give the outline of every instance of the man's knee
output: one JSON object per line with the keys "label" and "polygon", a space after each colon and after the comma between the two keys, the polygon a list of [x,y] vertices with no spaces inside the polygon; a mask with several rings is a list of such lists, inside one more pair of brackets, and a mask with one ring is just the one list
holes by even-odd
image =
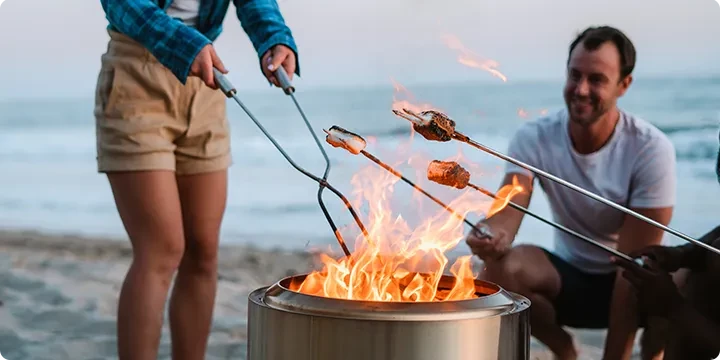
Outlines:
{"label": "man's knee", "polygon": [[487,272],[487,277],[489,281],[495,282],[511,291],[519,291],[537,286],[537,282],[543,281],[542,268],[536,267],[541,264],[538,260],[545,257],[544,252],[541,248],[530,245],[519,245],[509,250],[500,260],[490,262],[486,264]]}

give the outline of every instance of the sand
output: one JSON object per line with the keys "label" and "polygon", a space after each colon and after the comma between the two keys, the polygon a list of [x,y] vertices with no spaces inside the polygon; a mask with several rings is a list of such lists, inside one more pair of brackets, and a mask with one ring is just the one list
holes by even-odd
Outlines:
{"label": "sand", "polygon": [[[116,359],[115,321],[118,293],[130,261],[131,252],[127,242],[109,239],[84,238],[77,236],[54,236],[31,232],[0,232],[0,354],[8,360],[24,359],[51,360]],[[314,266],[312,254],[277,250],[261,250],[244,246],[224,246],[220,252],[218,293],[207,359],[245,359],[246,353],[247,294],[256,288],[270,284],[287,275],[306,272]],[[582,359],[601,359],[604,331],[574,331],[582,352]],[[159,352],[159,359],[169,359],[170,344],[167,319]],[[550,353],[533,339],[532,359],[551,359]]]}

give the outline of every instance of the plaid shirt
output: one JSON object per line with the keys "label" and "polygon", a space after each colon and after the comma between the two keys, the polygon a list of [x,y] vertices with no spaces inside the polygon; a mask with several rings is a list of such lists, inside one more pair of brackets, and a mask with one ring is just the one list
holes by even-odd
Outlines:
{"label": "plaid shirt", "polygon": [[[199,16],[196,28],[190,27],[167,15],[165,11],[171,4],[172,0],[167,0],[162,4],[163,0],[100,0],[109,22],[108,29],[120,32],[134,39],[144,46],[185,85],[191,65],[199,51],[206,45],[215,41],[222,31],[222,24],[231,0],[200,0]],[[297,60],[297,49],[291,31],[286,25],[275,0],[232,0],[237,10],[237,15],[242,27],[250,39],[259,57],[275,45],[282,44],[287,46],[295,52]],[[299,64],[295,73],[299,74]]]}

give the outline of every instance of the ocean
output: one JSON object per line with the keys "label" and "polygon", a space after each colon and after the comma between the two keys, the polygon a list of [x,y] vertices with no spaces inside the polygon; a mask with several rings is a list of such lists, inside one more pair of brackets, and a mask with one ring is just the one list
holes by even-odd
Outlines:
{"label": "ocean", "polygon": [[[29,229],[52,233],[124,237],[124,230],[116,211],[106,178],[96,172],[93,98],[68,100],[38,99],[0,102],[0,227],[8,229]],[[233,164],[230,171],[229,198],[222,230],[222,243],[298,249],[334,244],[334,238],[316,200],[317,184],[293,169],[234,102],[228,102],[228,115],[231,119]],[[637,79],[620,103],[622,108],[649,121],[666,133],[675,145],[678,159],[677,204],[670,227],[692,236],[699,236],[720,223],[720,186],[717,182],[714,166],[718,148],[718,125],[720,118],[720,78],[700,79]],[[320,138],[324,139],[323,129],[337,125],[370,139],[367,150],[382,160],[396,164],[409,154],[420,154],[438,159],[446,159],[459,153],[474,164],[473,182],[495,191],[500,179],[503,160],[459,143],[430,143],[418,136],[411,140],[409,123],[393,115],[391,109],[395,93],[392,83],[374,88],[297,90],[296,96]],[[528,120],[563,108],[562,83],[510,83],[407,86],[418,103],[430,104],[446,112],[458,122],[457,128],[477,141],[503,153],[515,129]],[[277,91],[256,93],[240,92],[241,99],[300,166],[320,176],[324,168],[324,161],[290,98]],[[332,147],[322,141],[332,163],[329,181],[349,198],[354,197],[351,179],[362,168],[375,165],[367,159]],[[419,222],[418,209],[435,214],[440,208],[425,199],[420,203],[406,183],[398,182],[392,195],[394,216],[400,215],[415,227]],[[527,216],[518,234],[518,241],[552,247],[552,228]],[[353,227],[352,220],[337,197],[326,190],[325,202],[339,225]],[[549,218],[550,213],[542,191],[536,191],[529,209]],[[457,192],[429,184],[427,190],[449,202]],[[409,168],[399,167],[409,179],[423,176]],[[669,234],[665,238],[671,245],[684,242]],[[461,242],[455,251],[467,252]]]}

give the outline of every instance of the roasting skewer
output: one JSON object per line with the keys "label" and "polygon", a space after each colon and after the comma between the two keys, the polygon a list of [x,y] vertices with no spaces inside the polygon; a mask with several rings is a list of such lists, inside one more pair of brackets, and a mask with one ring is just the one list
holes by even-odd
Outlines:
{"label": "roasting skewer", "polygon": [[328,130],[322,129],[327,134],[326,141],[334,147],[343,148],[355,155],[361,154],[387,171],[398,177],[413,188],[429,198],[472,228],[476,232],[485,236],[493,236],[487,228],[479,228],[460,214],[441,201],[424,190],[408,179],[399,172],[377,158],[365,150],[366,142],[362,137],[356,134],[337,126],[333,126]]}
{"label": "roasting skewer", "polygon": [[[424,111],[418,114],[408,109],[402,111],[392,110],[394,114],[411,122],[414,129],[428,140],[444,142],[455,140],[463,142],[473,147],[521,167],[532,172],[596,200],[643,221],[705,249],[720,255],[720,250],[691,237],[640,214],[553,175],[492,149],[473,140],[467,136],[455,130],[455,122],[444,114],[436,111]],[[429,119],[422,117],[430,115]]]}
{"label": "roasting skewer", "polygon": [[[297,103],[294,96],[292,97],[301,113],[304,121],[314,138],[326,161],[326,168],[322,179],[307,171],[294,162],[279,144],[267,131],[262,125],[242,102],[237,95],[237,90],[227,78],[217,69],[213,69],[214,76],[220,89],[228,98],[232,98],[239,105],[255,124],[271,142],[287,161],[298,171],[317,182],[320,186],[318,193],[318,201],[323,212],[338,242],[346,256],[350,257],[350,252],[342,236],[330,215],[322,199],[322,192],[323,188],[327,188],[341,199],[368,241],[370,241],[369,234],[367,230],[347,198],[327,181],[327,177],[329,173],[330,165],[329,160],[325,152],[307,119]],[[279,81],[284,92],[292,95],[294,88],[291,84],[284,68],[280,67],[274,72]]]}
{"label": "roasting skewer", "polygon": [[456,188],[461,189],[468,187],[472,188],[496,200],[503,200],[507,201],[507,205],[515,209],[533,217],[557,229],[572,235],[617,257],[638,264],[642,266],[642,259],[634,259],[627,255],[594,240],[573,230],[537,215],[525,208],[507,199],[501,199],[496,194],[489,191],[470,182],[470,173],[456,162],[433,160],[428,167],[427,175],[428,179],[439,184]]}

